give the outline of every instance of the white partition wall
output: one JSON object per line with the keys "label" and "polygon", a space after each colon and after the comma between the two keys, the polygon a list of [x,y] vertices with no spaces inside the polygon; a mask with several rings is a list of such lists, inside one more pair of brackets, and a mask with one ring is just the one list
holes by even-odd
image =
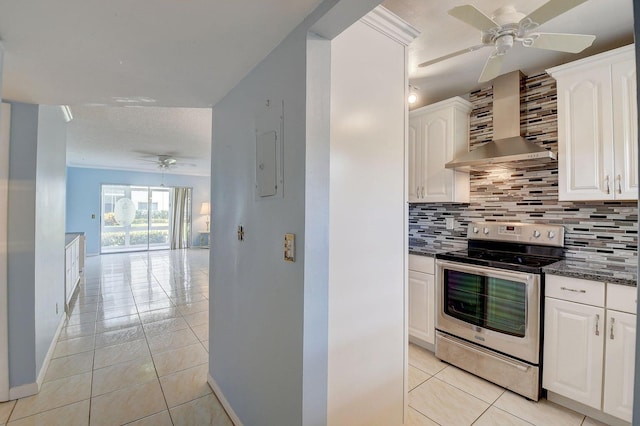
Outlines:
{"label": "white partition wall", "polygon": [[[209,383],[237,425],[402,425],[405,392],[406,338],[405,306],[407,234],[405,173],[406,85],[406,59],[407,27],[392,15],[378,12],[349,27],[376,6],[379,0],[326,0],[316,10],[213,108],[211,204],[225,207],[212,210],[212,221],[215,225],[211,240],[210,277]],[[257,194],[257,136],[263,130],[277,131],[275,168],[281,161],[283,182],[274,197]],[[295,260],[283,259],[283,235],[295,234]],[[262,128],[265,117],[276,117],[272,129]]]}
{"label": "white partition wall", "polygon": [[331,41],[331,97],[329,234],[328,425],[399,425],[403,423],[404,409],[407,336],[406,312],[407,266],[407,221],[406,160],[405,156],[407,116],[405,96],[407,84],[406,75],[405,47],[415,34],[412,29],[383,8],[379,7]]}
{"label": "white partition wall", "polygon": [[[0,401],[5,401],[9,399],[8,343],[8,339],[7,286],[7,220],[8,180],[10,129],[10,116],[11,108],[9,104],[2,103],[0,107]],[[2,71],[3,51],[0,45],[0,89],[2,81]],[[1,99],[1,89],[0,91],[0,101]]]}

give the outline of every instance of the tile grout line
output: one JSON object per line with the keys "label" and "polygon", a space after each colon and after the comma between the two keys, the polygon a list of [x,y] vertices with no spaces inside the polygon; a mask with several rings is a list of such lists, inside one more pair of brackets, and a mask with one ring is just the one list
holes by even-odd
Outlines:
{"label": "tile grout line", "polygon": [[[164,399],[166,409],[170,419],[173,426],[174,424],[170,411],[164,389],[160,380],[160,377],[157,370],[156,363],[151,350],[149,343],[148,335],[141,318],[137,303],[136,304],[136,310],[138,314],[142,327],[143,334],[147,345],[156,376],[157,381]],[[163,291],[166,296],[166,292],[163,287]],[[147,268],[149,268],[149,263],[147,263]],[[157,281],[154,274],[154,279]],[[155,413],[151,415],[159,414]],[[135,295],[134,298],[135,301]]]}

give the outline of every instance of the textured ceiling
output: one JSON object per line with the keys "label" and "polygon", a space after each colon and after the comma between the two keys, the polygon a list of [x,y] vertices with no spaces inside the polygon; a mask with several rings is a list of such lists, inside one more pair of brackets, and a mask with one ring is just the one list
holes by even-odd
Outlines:
{"label": "textured ceiling", "polygon": [[238,0],[228,1],[196,0],[0,0],[0,38],[5,49],[3,83],[3,99],[40,104],[99,105],[133,105],[181,107],[208,107],[214,105],[275,47],[319,4],[322,0]]}
{"label": "textured ceiling", "polygon": [[210,156],[212,111],[207,108],[161,108],[157,107],[135,108],[111,107],[73,107],[72,112],[75,119],[68,124],[67,164],[71,166],[162,172],[156,161],[159,155],[169,155],[177,158],[177,164],[164,172],[170,173],[206,176],[210,175]]}
{"label": "textured ceiling", "polygon": [[[169,173],[209,174],[211,129],[211,106],[215,104],[230,90],[313,10],[322,0],[238,0],[228,1],[196,0],[0,0],[0,39],[4,48],[3,99],[36,104],[71,105],[75,118],[69,125],[68,164],[73,165],[136,170],[159,171],[155,164],[143,161],[141,152],[152,154],[173,154],[185,160]],[[154,108],[122,108],[123,106],[148,107]]]}
{"label": "textured ceiling", "polygon": [[[216,103],[299,23],[322,0],[238,0],[231,2],[203,0],[116,0],[99,2],[94,0],[0,0],[0,38],[5,49],[3,95],[5,99],[33,103],[71,105],[75,118],[69,125],[68,161],[70,165],[154,171],[160,171],[150,160],[161,154],[174,154],[184,164],[168,172],[190,174],[209,174],[211,111],[208,107]],[[511,5],[526,14],[547,2],[543,0],[387,0],[382,4],[423,32],[409,47],[409,82],[420,89],[420,98],[415,107],[469,92],[479,86],[477,79],[491,50],[487,48],[457,57],[426,68],[418,68],[417,64],[479,43],[479,31],[446,14],[454,6],[471,3],[490,16],[499,7]],[[595,34],[597,38],[592,47],[578,55],[514,47],[505,62],[503,72],[520,69],[526,74],[633,42],[632,0],[590,0],[576,8],[544,24],[539,31]],[[143,106],[148,108],[125,108],[121,106]]]}

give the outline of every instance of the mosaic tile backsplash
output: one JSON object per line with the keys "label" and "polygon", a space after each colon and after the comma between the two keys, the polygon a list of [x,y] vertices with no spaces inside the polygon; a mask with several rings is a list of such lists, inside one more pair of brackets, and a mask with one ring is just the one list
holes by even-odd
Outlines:
{"label": "mosaic tile backsplash", "polygon": [[[474,221],[515,221],[519,222],[559,224],[565,226],[566,257],[586,259],[592,261],[637,264],[638,211],[636,202],[558,202],[558,177],[557,162],[530,167],[500,168],[470,172],[470,204],[411,204],[409,208],[409,248],[435,246],[446,249],[457,249],[466,247],[466,232],[468,223]],[[545,73],[524,78],[521,90],[521,134],[526,138],[557,152],[557,101],[555,80]],[[471,92],[469,98],[473,106],[470,119],[470,150],[492,139],[492,86]],[[454,217],[457,225],[453,230],[446,230],[445,218]]]}

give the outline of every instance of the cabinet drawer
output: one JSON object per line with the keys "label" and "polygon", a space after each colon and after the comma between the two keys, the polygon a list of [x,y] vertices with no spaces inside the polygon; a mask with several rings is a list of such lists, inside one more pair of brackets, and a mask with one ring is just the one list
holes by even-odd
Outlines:
{"label": "cabinet drawer", "polygon": [[604,307],[605,295],[605,284],[601,282],[561,276],[551,275],[545,275],[545,295],[549,297],[580,303],[596,306]]}
{"label": "cabinet drawer", "polygon": [[409,254],[409,269],[412,270],[429,274],[434,274],[435,268],[435,258],[428,256],[415,255]]}
{"label": "cabinet drawer", "polygon": [[636,287],[613,284],[607,284],[607,300],[606,305],[608,309],[612,309],[633,314],[636,314],[637,310],[637,289]]}

